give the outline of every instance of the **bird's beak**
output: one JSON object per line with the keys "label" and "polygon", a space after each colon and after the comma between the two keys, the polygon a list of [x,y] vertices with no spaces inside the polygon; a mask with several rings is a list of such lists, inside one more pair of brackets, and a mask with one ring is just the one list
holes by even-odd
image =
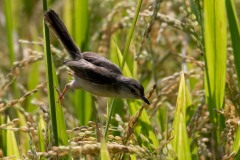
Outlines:
{"label": "bird's beak", "polygon": [[150,105],[150,104],[146,97],[142,96],[141,99],[146,103],[149,105]]}

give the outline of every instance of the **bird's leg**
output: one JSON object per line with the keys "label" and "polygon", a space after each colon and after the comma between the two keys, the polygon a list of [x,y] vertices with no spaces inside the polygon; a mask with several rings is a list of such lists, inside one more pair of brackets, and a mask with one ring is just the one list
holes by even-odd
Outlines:
{"label": "bird's leg", "polygon": [[69,83],[66,85],[65,86],[62,92],[60,93],[59,94],[58,102],[60,102],[64,99],[64,95],[70,87],[71,85],[71,83]]}

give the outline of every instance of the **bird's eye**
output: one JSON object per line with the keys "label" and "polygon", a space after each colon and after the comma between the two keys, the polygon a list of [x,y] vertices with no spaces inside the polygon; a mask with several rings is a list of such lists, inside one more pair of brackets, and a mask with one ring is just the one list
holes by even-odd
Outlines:
{"label": "bird's eye", "polygon": [[136,92],[134,88],[130,87],[129,90],[130,88],[131,93],[135,94]]}

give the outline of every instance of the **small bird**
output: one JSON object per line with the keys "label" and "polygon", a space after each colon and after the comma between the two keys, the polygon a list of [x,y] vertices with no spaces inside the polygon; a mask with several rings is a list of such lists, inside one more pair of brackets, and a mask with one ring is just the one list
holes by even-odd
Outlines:
{"label": "small bird", "polygon": [[134,79],[125,77],[122,73],[120,69],[114,64],[107,59],[95,53],[91,52],[84,52],[82,53],[73,40],[68,31],[66,27],[61,19],[55,11],[50,9],[51,10],[46,11],[44,15],[45,22],[48,26],[54,33],[60,41],[71,56],[72,60],[68,60],[63,62],[63,64],[69,67],[73,72],[73,80],[65,86],[63,91],[59,97],[60,102],[67,90],[71,88],[78,89],[83,89],[95,95],[105,97],[111,97],[131,99],[142,99],[145,103],[150,104],[146,97],[144,95],[144,88],[139,82]]}

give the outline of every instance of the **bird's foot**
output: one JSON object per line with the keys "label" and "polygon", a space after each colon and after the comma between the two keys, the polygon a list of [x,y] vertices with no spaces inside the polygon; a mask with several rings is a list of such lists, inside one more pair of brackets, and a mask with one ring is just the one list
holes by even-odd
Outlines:
{"label": "bird's foot", "polygon": [[61,102],[64,98],[64,96],[67,91],[71,85],[71,82],[67,84],[64,88],[62,92],[59,91],[55,85],[55,87],[59,95],[58,102],[58,103],[62,103]]}
{"label": "bird's foot", "polygon": [[64,98],[64,95],[61,93],[58,98],[58,101],[56,102],[61,103]]}
{"label": "bird's foot", "polygon": [[55,86],[55,88],[59,96],[58,99],[57,103],[61,103],[64,98],[64,93],[61,93],[59,89]]}

